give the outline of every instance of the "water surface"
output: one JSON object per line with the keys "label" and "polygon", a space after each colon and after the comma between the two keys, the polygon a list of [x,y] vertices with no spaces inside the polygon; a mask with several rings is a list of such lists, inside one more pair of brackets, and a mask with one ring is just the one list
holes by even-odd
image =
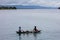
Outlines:
{"label": "water surface", "polygon": [[[19,10],[0,10],[0,40],[60,40],[60,10],[54,9],[23,9]],[[17,31],[19,26],[23,27],[22,28],[22,30],[33,30],[33,29],[35,25],[36,25],[38,29],[42,30],[41,33],[37,34],[21,34],[20,38],[18,35],[17,33],[16,35],[16,31]]]}

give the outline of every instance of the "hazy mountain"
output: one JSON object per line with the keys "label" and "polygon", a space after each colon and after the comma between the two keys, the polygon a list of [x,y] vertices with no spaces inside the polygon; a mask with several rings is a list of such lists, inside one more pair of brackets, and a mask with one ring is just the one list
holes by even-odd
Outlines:
{"label": "hazy mountain", "polygon": [[15,5],[16,8],[21,9],[54,9],[56,7],[46,7],[42,6],[30,5],[26,6],[22,5]]}
{"label": "hazy mountain", "polygon": [[[42,6],[32,5],[4,5],[2,6],[12,7],[14,6],[15,7],[18,9],[55,9],[55,7],[46,7]],[[0,5],[1,6],[3,5]]]}

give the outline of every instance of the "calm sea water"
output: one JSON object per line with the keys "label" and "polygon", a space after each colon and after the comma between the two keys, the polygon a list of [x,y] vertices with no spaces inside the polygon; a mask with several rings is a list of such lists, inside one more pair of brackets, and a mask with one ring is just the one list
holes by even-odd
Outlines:
{"label": "calm sea water", "polygon": [[[20,9],[16,10],[0,10],[0,40],[60,40],[60,10],[54,9],[23,9],[19,10]],[[16,35],[16,31],[17,31],[19,26],[23,27],[22,28],[22,30],[33,30],[34,26],[37,26],[37,29],[42,30],[41,33],[37,34],[21,34],[19,37],[17,33]]]}

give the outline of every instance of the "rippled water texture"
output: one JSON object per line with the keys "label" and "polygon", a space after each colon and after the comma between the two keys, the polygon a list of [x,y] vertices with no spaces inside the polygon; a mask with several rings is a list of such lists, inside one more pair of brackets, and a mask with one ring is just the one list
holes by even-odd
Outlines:
{"label": "rippled water texture", "polygon": [[[0,10],[0,40],[60,40],[60,10],[52,9],[23,9],[19,10],[20,9],[16,10]],[[41,33],[37,34],[32,34],[34,33],[28,34],[21,34],[19,37],[18,34],[16,34],[16,30],[17,31],[19,26],[23,27],[22,28],[22,30],[33,30],[33,29],[36,24],[37,28],[37,29],[42,30]]]}

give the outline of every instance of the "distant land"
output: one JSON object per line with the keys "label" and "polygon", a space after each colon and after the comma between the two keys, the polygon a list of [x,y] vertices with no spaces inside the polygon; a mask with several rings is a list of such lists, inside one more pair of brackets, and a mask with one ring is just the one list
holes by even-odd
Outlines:
{"label": "distant land", "polygon": [[4,6],[0,6],[0,9],[16,9],[16,7],[13,7],[9,6],[11,7]]}
{"label": "distant land", "polygon": [[46,7],[42,6],[30,5],[31,6],[27,5],[29,6],[19,5],[14,6],[18,9],[55,9],[55,6],[54,8],[52,7]]}
{"label": "distant land", "polygon": [[57,9],[57,7],[47,7],[34,5],[0,5],[0,7],[7,7],[12,9],[16,8],[14,9]]}

